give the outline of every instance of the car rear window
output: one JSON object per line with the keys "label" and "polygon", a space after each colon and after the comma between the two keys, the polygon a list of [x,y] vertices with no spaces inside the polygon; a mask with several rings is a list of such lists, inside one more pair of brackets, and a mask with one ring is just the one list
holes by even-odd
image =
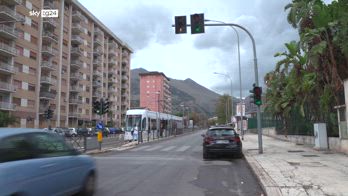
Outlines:
{"label": "car rear window", "polygon": [[213,130],[208,130],[207,133],[207,135],[212,136],[233,136],[235,135],[235,131],[232,129],[211,129]]}

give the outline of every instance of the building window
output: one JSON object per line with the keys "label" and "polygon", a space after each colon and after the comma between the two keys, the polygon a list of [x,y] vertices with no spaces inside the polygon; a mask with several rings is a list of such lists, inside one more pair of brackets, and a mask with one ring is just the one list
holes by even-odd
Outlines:
{"label": "building window", "polygon": [[63,41],[63,45],[67,47],[68,45],[68,41],[64,39]]}
{"label": "building window", "polygon": [[29,73],[33,75],[36,75],[36,69],[31,67],[29,67]]}
{"label": "building window", "polygon": [[17,53],[19,56],[23,56],[23,51],[24,51],[23,47],[16,45]]}
{"label": "building window", "polygon": [[18,38],[24,39],[24,31],[23,31],[19,29],[17,29],[18,34]]}
{"label": "building window", "polygon": [[15,104],[17,106],[21,106],[21,98],[13,97],[13,102],[12,100],[13,104]]}
{"label": "building window", "polygon": [[86,114],[89,114],[89,109],[86,109]]}
{"label": "building window", "polygon": [[29,84],[28,86],[28,90],[34,92],[35,92],[35,85],[33,84]]}
{"label": "building window", "polygon": [[37,44],[38,39],[34,36],[32,34],[31,37],[31,43],[36,44]]}
{"label": "building window", "polygon": [[38,59],[37,58],[37,53],[33,52],[34,51],[30,51],[30,58],[34,60]]}
{"label": "building window", "polygon": [[62,55],[63,59],[67,60],[67,58],[68,58],[66,53],[62,52],[64,53]]}
{"label": "building window", "polygon": [[89,103],[89,98],[86,98],[86,103]]}
{"label": "building window", "polygon": [[37,22],[33,20],[31,22],[31,27],[35,29],[36,30],[38,30],[38,22]]}
{"label": "building window", "polygon": [[23,68],[22,64],[21,64],[17,62],[15,62],[15,65],[14,65],[17,71],[19,72],[23,72]]}
{"label": "building window", "polygon": [[28,100],[27,105],[28,108],[34,108],[35,104],[35,101],[33,100]]}
{"label": "building window", "polygon": [[66,107],[65,106],[61,106],[61,112],[64,113],[66,112]]}
{"label": "building window", "polygon": [[86,87],[86,92],[90,92],[90,87]]}
{"label": "building window", "polygon": [[22,82],[18,80],[13,80],[13,84],[16,88],[17,89],[22,89]]}

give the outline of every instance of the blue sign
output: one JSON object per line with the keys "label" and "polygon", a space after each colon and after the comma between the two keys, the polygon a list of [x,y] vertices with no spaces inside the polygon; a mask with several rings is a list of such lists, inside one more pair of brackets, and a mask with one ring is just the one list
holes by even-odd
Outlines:
{"label": "blue sign", "polygon": [[99,122],[96,126],[97,129],[104,129],[104,126],[102,122]]}

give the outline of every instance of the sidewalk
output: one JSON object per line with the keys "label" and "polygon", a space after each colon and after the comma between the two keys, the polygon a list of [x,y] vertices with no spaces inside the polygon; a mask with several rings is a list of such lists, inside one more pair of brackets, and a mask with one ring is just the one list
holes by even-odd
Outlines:
{"label": "sidewalk", "polygon": [[256,134],[248,134],[244,136],[243,144],[244,154],[249,164],[259,179],[265,191],[268,196],[287,195],[292,196],[311,195],[316,196],[327,195],[344,196],[348,195],[348,155],[332,153],[328,151],[319,151],[315,150],[311,147],[307,147],[288,142],[275,139],[271,137],[263,136],[263,154],[258,154],[258,139]]}

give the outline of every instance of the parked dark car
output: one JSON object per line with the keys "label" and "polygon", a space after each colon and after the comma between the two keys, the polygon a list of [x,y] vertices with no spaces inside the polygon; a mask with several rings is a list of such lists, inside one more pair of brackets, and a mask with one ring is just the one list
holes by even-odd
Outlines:
{"label": "parked dark car", "polygon": [[205,134],[202,134],[203,138],[203,158],[206,159],[210,159],[212,154],[217,155],[234,155],[239,158],[243,157],[242,148],[242,143],[240,137],[232,127],[227,127],[221,126],[223,127],[215,127],[209,128]]}
{"label": "parked dark car", "polygon": [[0,128],[0,195],[72,195],[76,194],[85,195],[93,195],[96,183],[96,164],[94,159],[87,155],[83,155],[66,143],[62,137],[54,133],[49,133],[39,129],[13,128]]}
{"label": "parked dark car", "polygon": [[110,134],[122,134],[123,132],[121,128],[109,128]]}
{"label": "parked dark car", "polygon": [[90,133],[88,129],[89,128],[77,128],[77,135],[82,136],[89,136],[90,134]]}

